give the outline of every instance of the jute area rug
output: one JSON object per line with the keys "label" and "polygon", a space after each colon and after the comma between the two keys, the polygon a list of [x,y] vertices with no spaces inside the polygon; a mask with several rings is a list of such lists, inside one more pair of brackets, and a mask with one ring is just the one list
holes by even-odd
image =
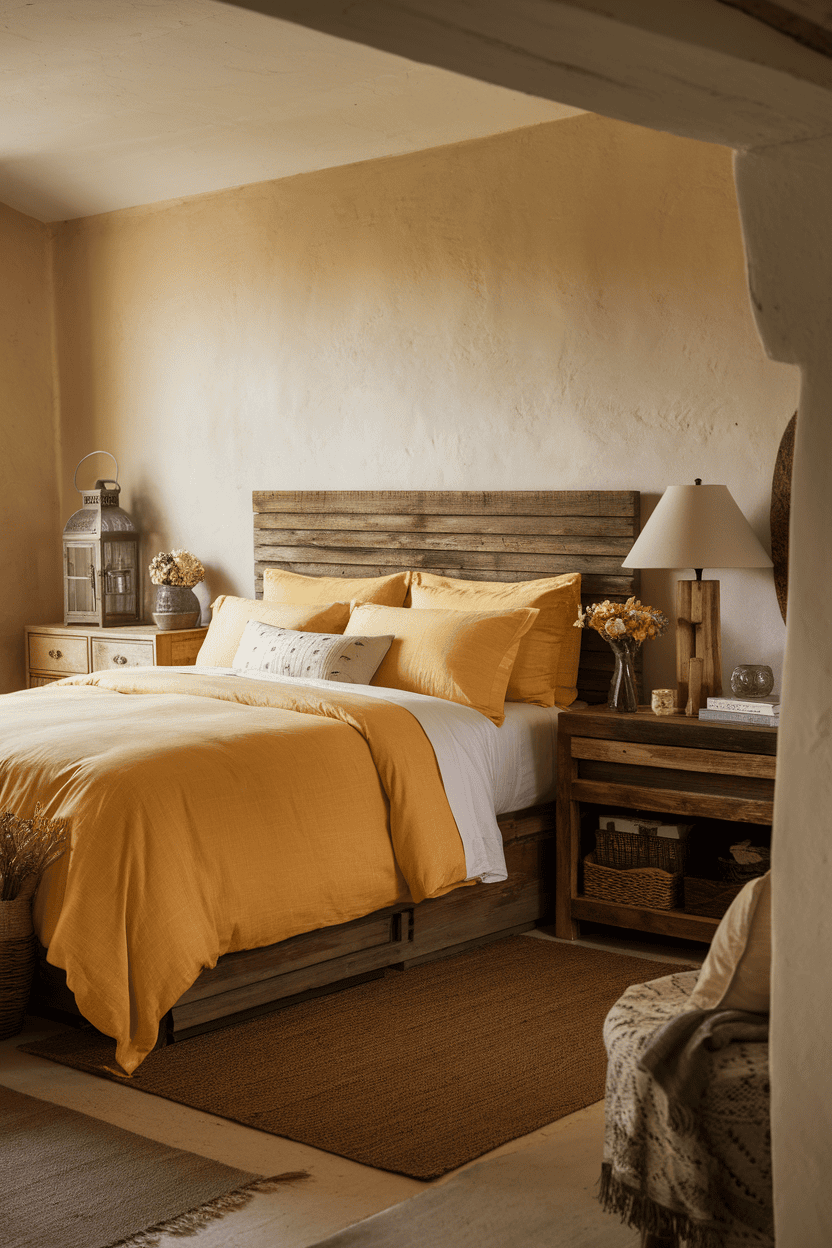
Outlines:
{"label": "jute area rug", "polygon": [[[328,996],[304,1002],[261,1018],[184,1041],[153,1052],[123,1084],[375,1167],[421,1179],[433,1179],[499,1146],[603,1098],[606,1062],[601,1029],[606,1013],[629,985],[677,972],[680,967],[560,942],[514,936],[443,960],[425,964]],[[94,1031],[74,1031],[20,1047],[30,1053],[111,1078],[115,1045]]]}
{"label": "jute area rug", "polygon": [[0,1086],[0,1210],[0,1242],[6,1248],[148,1248],[157,1243],[162,1232],[185,1236],[244,1205],[257,1191],[273,1191],[283,1182],[304,1176],[299,1173],[266,1179],[175,1148],[168,1147],[96,1119]]}

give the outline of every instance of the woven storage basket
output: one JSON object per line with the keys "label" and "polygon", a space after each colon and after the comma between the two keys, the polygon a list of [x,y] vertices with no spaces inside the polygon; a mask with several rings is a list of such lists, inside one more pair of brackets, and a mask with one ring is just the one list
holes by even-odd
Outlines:
{"label": "woven storage basket", "polygon": [[724,882],[742,885],[753,879],[763,875],[770,869],[770,852],[763,849],[763,860],[757,863],[741,864],[732,859],[719,858],[719,870],[721,877]]}
{"label": "woven storage basket", "polygon": [[595,849],[594,860],[597,865],[625,869],[649,867],[658,868],[669,873],[682,873],[685,868],[687,841],[647,834],[599,828],[595,834]]}
{"label": "woven storage basket", "polygon": [[33,928],[30,896],[26,895],[10,900],[0,900],[0,1039],[16,1035],[21,1031],[29,997],[36,958],[36,944]]}
{"label": "woven storage basket", "polygon": [[742,884],[696,877],[685,876],[683,880],[683,907],[686,912],[714,918],[722,918],[731,903],[741,890]]}
{"label": "woven storage basket", "polygon": [[681,875],[652,867],[616,869],[598,864],[593,853],[583,859],[584,895],[613,903],[657,909],[676,909],[681,899]]}

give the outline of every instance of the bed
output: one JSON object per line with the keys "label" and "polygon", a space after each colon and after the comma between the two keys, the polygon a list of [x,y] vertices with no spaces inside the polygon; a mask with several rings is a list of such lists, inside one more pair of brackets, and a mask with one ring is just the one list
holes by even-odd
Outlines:
{"label": "bed", "polygon": [[[194,671],[136,671],[71,679],[51,688],[10,695],[6,708],[38,713],[62,752],[62,785],[88,771],[96,732],[118,748],[121,803],[85,796],[85,827],[98,821],[120,848],[111,861],[89,859],[86,889],[102,888],[101,874],[111,870],[107,947],[118,970],[107,993],[112,1014],[86,1009],[86,1017],[109,1035],[126,1026],[134,1039],[120,1040],[119,1061],[129,1071],[157,1042],[170,1042],[393,967],[400,968],[505,933],[526,930],[549,915],[554,881],[554,738],[557,708],[508,704],[494,722],[473,706],[455,707],[459,728],[505,746],[495,759],[498,811],[480,815],[481,785],[475,767],[466,800],[441,784],[456,774],[457,728],[434,723],[439,699],[404,689],[395,697],[354,683],[343,706],[333,697],[338,681],[290,681],[255,670],[241,695],[241,677],[226,664],[200,665]],[[582,602],[637,593],[635,577],[620,567],[638,532],[639,495],[633,491],[501,492],[278,492],[254,493],[255,598],[269,606],[280,577],[337,578],[345,586],[364,580],[407,580],[408,600],[399,607],[351,600],[347,626],[356,638],[381,635],[400,610],[427,620],[446,604],[428,596],[442,581],[511,586],[579,573]],[[384,778],[384,790],[343,802],[320,791],[328,888],[338,902],[316,926],[293,879],[292,840],[280,872],[279,909],[292,909],[294,923],[270,940],[269,927],[244,914],[249,894],[264,911],[262,872],[250,871],[243,894],[231,877],[251,835],[254,859],[273,843],[257,839],[248,801],[261,811],[272,785],[270,725],[304,723],[314,715],[320,774],[346,741],[340,776],[366,768]],[[195,833],[177,843],[178,901],[137,923],[135,901],[154,865],[162,833],[130,751],[145,718],[154,723],[153,766],[170,779],[198,778],[198,792],[176,800],[207,822],[226,804],[210,857]],[[47,878],[35,901],[36,926],[44,942],[31,1008],[70,1015],[93,990],[102,996],[89,925],[71,956],[57,923],[83,907],[80,866],[69,879]],[[195,942],[185,985],[164,961],[190,943],[191,907],[215,920],[216,901],[200,881],[211,872],[227,876],[228,903],[240,913],[222,919],[222,937],[213,953]],[[612,654],[588,630],[575,630],[580,643],[576,696],[589,703],[606,700]],[[138,927],[149,950],[143,975],[155,994],[152,1040],[147,1015],[140,1043],[135,1020],[140,1014]],[[387,830],[356,856],[343,851],[358,827],[387,817]],[[7,757],[0,803],[27,791],[19,769],[12,778]],[[196,721],[209,738],[235,741],[212,763],[210,743],[190,741]],[[290,775],[279,788],[280,824],[297,805]],[[416,837],[437,838],[446,848],[417,863]],[[390,760],[379,720],[406,743],[398,760]],[[480,862],[478,823],[489,824],[498,841]],[[341,887],[358,857],[363,874],[354,896]],[[267,726],[257,746],[250,744],[250,724]],[[112,934],[121,913],[132,936]],[[457,809],[469,803],[467,834]],[[75,715],[82,732],[74,741],[69,726]],[[231,826],[234,856],[223,838]],[[73,841],[73,864],[85,861]],[[319,623],[304,635],[327,632]],[[61,814],[57,798],[47,813]],[[423,754],[424,772],[412,771]],[[248,765],[256,747],[259,766]]]}

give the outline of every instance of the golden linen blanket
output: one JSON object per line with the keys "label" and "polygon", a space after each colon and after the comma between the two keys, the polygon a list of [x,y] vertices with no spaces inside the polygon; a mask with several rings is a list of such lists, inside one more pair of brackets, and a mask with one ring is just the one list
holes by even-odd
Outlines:
{"label": "golden linen blanket", "polygon": [[400,706],[359,695],[234,677],[148,670],[77,677],[0,699],[0,807],[28,817],[39,800],[49,818],[67,817],[71,832],[71,850],[49,869],[34,901],[35,927],[51,964],[64,969],[80,1010],[95,1027],[117,1040],[117,1061],[130,1073],[156,1043],[159,1020],[203,970],[227,952],[260,947],[303,932],[341,923],[390,905],[439,895],[466,882],[465,856],[430,743],[414,717]]}

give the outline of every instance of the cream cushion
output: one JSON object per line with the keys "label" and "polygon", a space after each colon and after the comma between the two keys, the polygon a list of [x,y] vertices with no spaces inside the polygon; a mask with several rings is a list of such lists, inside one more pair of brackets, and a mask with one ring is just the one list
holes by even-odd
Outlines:
{"label": "cream cushion", "polygon": [[568,707],[575,699],[581,635],[574,626],[580,607],[581,577],[577,572],[539,580],[504,583],[469,581],[416,571],[411,574],[410,599],[412,607],[477,612],[506,611],[524,607],[537,609],[539,613],[533,625],[521,640],[506,692],[506,700],[548,706],[555,704]]}
{"label": "cream cushion", "polygon": [[425,694],[473,707],[500,726],[504,718],[505,692],[520,640],[532,625],[538,614],[536,609],[523,608],[513,611],[482,613],[439,610],[419,610],[365,604],[354,606],[345,634],[367,636],[392,634],[394,640],[370,684]]}
{"label": "cream cushion", "polygon": [[371,602],[398,607],[403,605],[407,591],[410,573],[406,571],[385,576],[361,578],[333,576],[309,576],[273,568],[266,568],[263,575],[264,600],[271,603],[317,603],[333,601]]}
{"label": "cream cushion", "polygon": [[704,1009],[724,1008],[756,1012],[769,1012],[770,1002],[771,948],[771,900],[770,871],[747,883],[733,901],[720,922],[703,965],[695,988],[689,999],[689,1008]]}
{"label": "cream cushion", "polygon": [[229,667],[233,665],[233,661],[248,621],[252,619],[290,630],[335,633],[342,633],[349,618],[350,608],[347,602],[332,602],[323,604],[293,605],[270,604],[263,601],[222,595],[212,605],[212,618],[205,638],[196,658],[196,664],[204,666]]}
{"label": "cream cushion", "polygon": [[304,679],[320,679],[367,685],[390,646],[393,636],[364,637],[293,631],[250,619],[246,625],[232,665],[235,670],[251,674],[260,672]]}

